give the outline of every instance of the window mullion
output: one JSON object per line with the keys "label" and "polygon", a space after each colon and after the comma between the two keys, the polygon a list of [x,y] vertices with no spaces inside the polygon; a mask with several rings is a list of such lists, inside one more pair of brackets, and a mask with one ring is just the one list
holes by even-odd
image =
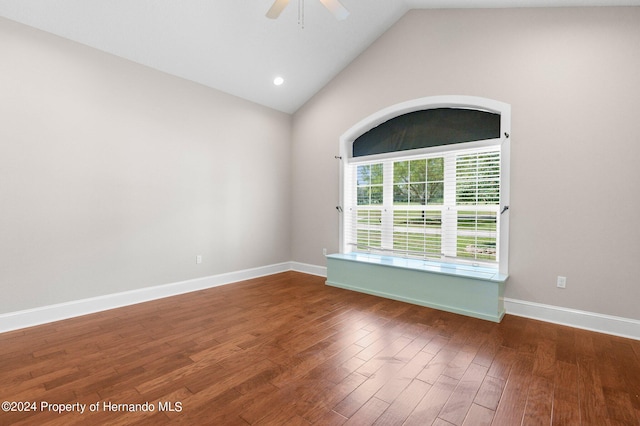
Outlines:
{"label": "window mullion", "polygon": [[444,199],[442,217],[442,252],[445,257],[455,257],[457,254],[457,219],[456,196],[456,154],[449,152],[444,155]]}
{"label": "window mullion", "polygon": [[382,223],[382,248],[393,250],[394,246],[393,241],[393,167],[393,161],[388,160],[383,162],[383,196]]}

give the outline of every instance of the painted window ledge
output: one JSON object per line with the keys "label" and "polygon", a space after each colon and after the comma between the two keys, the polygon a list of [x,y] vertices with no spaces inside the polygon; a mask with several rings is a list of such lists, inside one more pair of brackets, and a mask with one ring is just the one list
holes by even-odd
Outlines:
{"label": "painted window ledge", "polygon": [[500,273],[495,269],[480,266],[452,264],[443,262],[419,260],[372,254],[349,253],[327,255],[327,285],[375,295],[492,321],[499,323],[504,315],[504,288],[508,277]]}
{"label": "painted window ledge", "polygon": [[365,253],[352,253],[343,254],[333,254],[326,256],[330,258],[346,260],[357,262],[361,262],[396,268],[410,269],[432,273],[456,276],[494,282],[506,282],[507,276],[499,273],[497,269],[488,267],[469,265],[457,264],[428,260],[413,259],[382,255]]}

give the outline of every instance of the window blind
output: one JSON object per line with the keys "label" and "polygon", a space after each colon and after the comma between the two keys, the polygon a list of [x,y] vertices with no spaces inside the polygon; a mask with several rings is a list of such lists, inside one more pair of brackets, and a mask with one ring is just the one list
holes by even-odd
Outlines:
{"label": "window blind", "polygon": [[494,263],[498,261],[500,184],[500,151],[498,146],[473,149],[456,150],[420,156],[387,159],[348,165],[346,169],[347,188],[351,188],[345,212],[345,238],[352,251],[371,252],[427,259],[440,259],[453,258],[484,263]]}
{"label": "window blind", "polygon": [[435,108],[410,112],[393,118],[371,129],[357,138],[352,145],[352,157],[359,157],[371,155],[470,142],[482,140],[495,139],[500,137],[500,114],[473,109],[459,108]]}

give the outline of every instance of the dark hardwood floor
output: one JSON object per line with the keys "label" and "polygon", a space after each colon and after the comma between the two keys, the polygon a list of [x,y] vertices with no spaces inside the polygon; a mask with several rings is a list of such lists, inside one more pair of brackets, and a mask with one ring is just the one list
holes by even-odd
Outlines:
{"label": "dark hardwood floor", "polygon": [[[421,425],[640,425],[640,342],[507,315],[501,325],[326,286],[323,278],[289,272],[17,331],[0,334],[0,401],[16,402],[10,408],[24,408],[24,402],[35,403],[35,411],[0,411],[0,424],[70,425],[77,424],[165,424],[169,423],[231,425],[341,425],[398,424]],[[48,411],[60,409],[79,410],[85,404],[85,413]]]}

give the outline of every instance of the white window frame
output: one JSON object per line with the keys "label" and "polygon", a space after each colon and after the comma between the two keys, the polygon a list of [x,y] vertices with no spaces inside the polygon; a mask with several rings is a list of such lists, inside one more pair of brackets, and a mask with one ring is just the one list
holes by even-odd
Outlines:
{"label": "white window frame", "polygon": [[[511,108],[509,104],[485,98],[466,96],[435,96],[421,98],[397,104],[384,109],[365,118],[353,126],[340,137],[340,157],[342,161],[340,169],[340,181],[339,194],[341,207],[349,206],[351,202],[349,198],[352,184],[346,175],[346,170],[349,166],[360,163],[371,163],[392,158],[398,160],[419,155],[425,155],[469,148],[477,148],[495,146],[500,146],[501,164],[500,189],[501,193],[499,211],[500,217],[498,221],[500,254],[497,267],[499,273],[508,275],[509,243],[509,213],[507,209],[509,205],[510,155],[510,139]],[[417,111],[438,108],[462,108],[478,110],[500,114],[500,138],[466,143],[387,153],[358,157],[352,157],[352,144],[360,136],[375,127],[391,119],[401,115]],[[350,253],[351,249],[344,237],[345,227],[345,215],[349,213],[344,209],[339,222],[339,245],[341,253]]]}

